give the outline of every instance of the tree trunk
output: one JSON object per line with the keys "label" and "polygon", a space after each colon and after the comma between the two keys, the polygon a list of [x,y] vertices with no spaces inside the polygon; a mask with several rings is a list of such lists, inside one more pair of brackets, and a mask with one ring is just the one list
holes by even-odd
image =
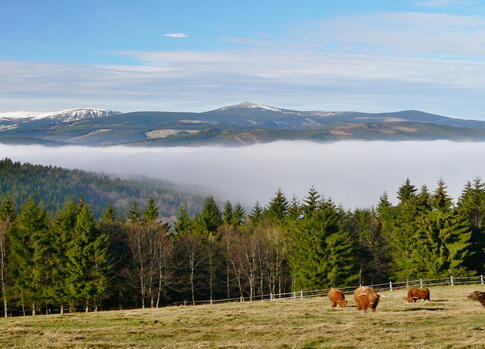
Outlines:
{"label": "tree trunk", "polygon": [[33,301],[32,304],[32,316],[35,316],[36,314],[35,301]]}

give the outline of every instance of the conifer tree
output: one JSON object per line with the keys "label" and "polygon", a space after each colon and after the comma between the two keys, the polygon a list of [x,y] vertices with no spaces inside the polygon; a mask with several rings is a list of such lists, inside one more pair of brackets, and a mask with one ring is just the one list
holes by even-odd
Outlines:
{"label": "conifer tree", "polygon": [[405,182],[401,186],[398,190],[398,192],[397,196],[401,203],[403,203],[408,200],[415,197],[417,190],[415,186],[411,184],[410,178],[406,178]]}
{"label": "conifer tree", "polygon": [[8,232],[8,240],[10,253],[8,259],[8,273],[12,284],[12,288],[19,296],[24,315],[26,303],[31,303],[32,313],[35,316],[37,308],[37,302],[40,298],[40,283],[42,279],[42,273],[44,269],[43,261],[39,260],[35,255],[37,241],[43,237],[47,230],[48,226],[47,218],[46,214],[33,200],[29,200],[23,208],[19,216],[17,225]]}
{"label": "conifer tree", "polygon": [[233,209],[232,205],[230,201],[226,201],[226,202],[224,205],[222,216],[225,224],[231,225],[233,221]]}
{"label": "conifer tree", "polygon": [[305,215],[310,216],[318,207],[320,199],[320,196],[313,186],[309,189],[307,196],[304,201],[304,207]]}
{"label": "conifer tree", "polygon": [[154,199],[150,198],[148,201],[147,207],[143,213],[143,219],[146,224],[154,223],[159,217],[159,213]]}
{"label": "conifer tree", "polygon": [[263,214],[263,210],[259,202],[256,202],[249,215],[249,219],[251,223],[251,224],[255,224],[259,222]]}
{"label": "conifer tree", "polygon": [[89,304],[93,304],[95,308],[99,305],[100,298],[106,291],[107,286],[108,260],[108,239],[107,235],[97,230],[92,213],[87,205],[83,205],[79,212],[74,229],[74,238],[67,253],[68,261],[67,265],[68,271],[68,289],[70,294],[71,300],[78,303],[83,302],[86,307],[86,312],[89,308]]}
{"label": "conifer tree", "polygon": [[268,206],[267,212],[273,217],[279,220],[283,220],[287,213],[289,206],[288,202],[285,196],[281,190],[282,189],[278,189],[278,190],[273,198],[270,202]]}
{"label": "conifer tree", "polygon": [[441,178],[438,182],[438,185],[434,193],[431,202],[432,200],[432,205],[434,209],[444,211],[448,211],[450,210],[452,205],[452,201],[447,192],[445,183]]}
{"label": "conifer tree", "polygon": [[181,205],[179,208],[179,213],[176,220],[175,227],[175,231],[179,237],[191,231],[192,229],[192,222],[185,207],[186,206]]}
{"label": "conifer tree", "polygon": [[296,196],[293,196],[288,208],[287,217],[291,220],[297,220],[299,217],[300,219],[301,211],[301,206]]}
{"label": "conifer tree", "polygon": [[132,200],[130,208],[127,213],[127,219],[129,223],[133,224],[140,223],[141,217],[140,210],[139,212],[138,203],[135,201],[137,200]]}
{"label": "conifer tree", "polygon": [[245,221],[246,212],[240,203],[237,203],[235,207],[234,206],[233,220],[233,224],[236,226],[241,226]]}
{"label": "conifer tree", "polygon": [[295,290],[314,289],[351,284],[357,280],[359,274],[355,269],[355,263],[353,249],[349,235],[343,231],[341,221],[342,215],[332,202],[326,201],[310,215],[306,216],[290,227],[293,241],[289,258],[290,270]]}
{"label": "conifer tree", "polygon": [[103,223],[114,223],[116,220],[116,211],[113,205],[109,204],[104,210],[101,215],[100,217],[100,221]]}
{"label": "conifer tree", "polygon": [[208,232],[215,232],[220,225],[222,225],[222,218],[221,213],[213,197],[209,195],[205,201],[202,209],[197,219],[200,226],[200,229],[205,230]]}
{"label": "conifer tree", "polygon": [[69,261],[67,253],[71,244],[75,237],[74,230],[76,224],[78,212],[80,208],[72,201],[68,201],[63,210],[58,212],[52,221],[49,230],[51,244],[48,258],[48,262],[49,271],[47,279],[51,286],[49,288],[49,297],[58,303],[61,315],[64,311],[64,305],[69,302],[68,283],[69,272],[68,265]]}
{"label": "conifer tree", "polygon": [[0,203],[0,285],[4,311],[4,316],[8,318],[7,282],[7,234],[13,225],[16,218],[16,211],[15,206],[12,200],[7,195]]}

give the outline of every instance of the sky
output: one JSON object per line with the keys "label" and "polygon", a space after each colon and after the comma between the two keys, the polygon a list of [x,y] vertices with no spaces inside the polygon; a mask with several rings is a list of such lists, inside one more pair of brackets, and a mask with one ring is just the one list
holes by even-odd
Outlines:
{"label": "sky", "polygon": [[76,107],[96,107],[122,111],[149,110],[180,111],[204,111],[245,101],[298,110],[351,110],[374,112],[417,109],[454,117],[485,119],[484,97],[485,91],[485,2],[470,0],[343,0],[337,1],[303,0],[230,1],[224,0],[163,0],[89,0],[77,1],[55,0],[0,0],[0,112],[21,110],[36,111],[51,111]]}
{"label": "sky", "polygon": [[449,192],[455,199],[460,195],[465,183],[485,172],[485,162],[479,161],[485,152],[485,143],[439,141],[423,142],[346,141],[331,143],[294,142],[277,142],[232,148],[216,147],[182,147],[152,148],[116,146],[100,148],[75,146],[57,147],[0,145],[0,154],[16,161],[81,169],[114,174],[127,177],[142,176],[168,180],[192,191],[196,188],[200,192],[214,195],[221,201],[228,199],[250,207],[257,201],[265,205],[280,187],[290,200],[294,194],[299,200],[306,196],[308,190],[312,185],[323,195],[346,208],[368,208],[377,205],[380,195],[386,190],[392,200],[396,201],[396,192],[407,176],[419,188],[425,184],[432,192],[440,178],[446,182]]}

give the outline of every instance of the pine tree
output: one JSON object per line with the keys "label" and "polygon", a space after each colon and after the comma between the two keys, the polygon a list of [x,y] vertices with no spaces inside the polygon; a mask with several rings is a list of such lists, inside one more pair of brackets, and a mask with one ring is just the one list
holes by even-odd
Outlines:
{"label": "pine tree", "polygon": [[260,220],[263,214],[263,210],[259,202],[256,202],[249,215],[249,219],[252,225],[257,224]]}
{"label": "pine tree", "polygon": [[183,205],[182,204],[179,208],[179,213],[176,220],[175,227],[175,231],[179,237],[191,231],[192,229],[192,222],[189,216],[187,211]]}
{"label": "pine tree", "polygon": [[320,197],[319,193],[317,192],[313,186],[309,189],[307,196],[304,201],[304,211],[306,216],[309,216],[318,208]]}
{"label": "pine tree", "polygon": [[301,210],[301,206],[296,196],[293,196],[288,209],[287,213],[287,217],[291,220],[296,220],[300,218],[302,209]]}
{"label": "pine tree", "polygon": [[143,217],[144,223],[148,224],[156,222],[156,221],[159,217],[159,213],[154,199],[150,198],[148,201],[147,207],[143,213]]}
{"label": "pine tree", "polygon": [[48,259],[50,271],[48,281],[51,286],[49,289],[49,298],[53,300],[59,304],[61,315],[64,311],[64,306],[70,299],[68,291],[68,283],[69,271],[67,267],[69,260],[67,254],[70,245],[75,237],[74,231],[79,211],[79,207],[72,201],[68,201],[63,210],[58,212],[52,221],[49,229],[51,245],[50,254]]}
{"label": "pine tree", "polygon": [[7,267],[9,276],[12,281],[12,288],[19,296],[24,315],[25,313],[25,304],[30,303],[32,307],[32,314],[36,315],[37,302],[41,297],[40,286],[44,264],[35,256],[37,240],[41,239],[48,229],[47,215],[33,200],[29,200],[23,208],[19,216],[17,225],[8,232],[8,241],[10,248],[10,253]]}
{"label": "pine tree", "polygon": [[209,196],[205,201],[202,209],[196,220],[199,223],[200,229],[205,230],[208,232],[213,232],[217,231],[218,227],[223,223],[221,214],[216,202],[212,196]]}
{"label": "pine tree", "polygon": [[224,205],[222,216],[225,224],[231,225],[233,221],[233,209],[232,205],[230,201],[227,201]]}
{"label": "pine tree", "polygon": [[101,222],[106,223],[114,223],[116,220],[116,211],[114,207],[111,204],[107,206],[102,213],[100,219]]}
{"label": "pine tree", "polygon": [[74,238],[67,252],[68,261],[67,266],[68,270],[67,285],[71,300],[78,303],[82,301],[88,310],[91,303],[96,308],[99,304],[100,297],[107,291],[108,257],[108,239],[107,235],[97,230],[92,213],[87,205],[83,205],[78,215],[74,229]]}
{"label": "pine tree", "polygon": [[448,196],[445,183],[441,178],[438,182],[438,185],[434,193],[431,202],[432,200],[432,205],[434,209],[444,211],[448,211],[450,210],[452,205],[452,201],[450,197]]}
{"label": "pine tree", "polygon": [[287,213],[289,205],[287,200],[281,189],[278,189],[278,190],[273,198],[270,202],[268,206],[267,212],[273,217],[279,220],[283,220]]}
{"label": "pine tree", "polygon": [[132,224],[140,223],[141,217],[141,215],[136,200],[132,200],[130,208],[127,213],[127,220]]}
{"label": "pine tree", "polygon": [[234,209],[233,218],[233,224],[236,226],[240,226],[245,223],[246,212],[240,203],[237,203]]}
{"label": "pine tree", "polygon": [[16,211],[15,206],[12,200],[7,196],[1,201],[0,206],[0,285],[3,303],[4,312],[4,316],[8,318],[7,282],[7,235],[14,223],[16,218]]}
{"label": "pine tree", "polygon": [[290,227],[292,234],[292,247],[289,258],[291,276],[294,283],[294,290],[303,290],[345,285],[356,281],[359,273],[355,269],[355,263],[353,249],[349,235],[343,231],[341,223],[342,215],[332,202],[327,201],[311,214],[296,222]]}
{"label": "pine tree", "polygon": [[402,186],[398,189],[398,193],[397,196],[401,203],[403,203],[408,200],[415,197],[416,193],[417,190],[415,186],[411,184],[410,178],[406,178],[406,179]]}

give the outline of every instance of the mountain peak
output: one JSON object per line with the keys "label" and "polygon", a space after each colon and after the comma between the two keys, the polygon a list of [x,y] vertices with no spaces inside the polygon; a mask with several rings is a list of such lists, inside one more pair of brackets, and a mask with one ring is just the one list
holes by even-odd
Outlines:
{"label": "mountain peak", "polygon": [[222,111],[234,109],[243,109],[241,108],[248,109],[260,109],[272,111],[281,111],[282,109],[269,106],[260,104],[257,104],[249,101],[245,101],[243,102],[238,104],[220,108],[215,110],[220,111]]}

